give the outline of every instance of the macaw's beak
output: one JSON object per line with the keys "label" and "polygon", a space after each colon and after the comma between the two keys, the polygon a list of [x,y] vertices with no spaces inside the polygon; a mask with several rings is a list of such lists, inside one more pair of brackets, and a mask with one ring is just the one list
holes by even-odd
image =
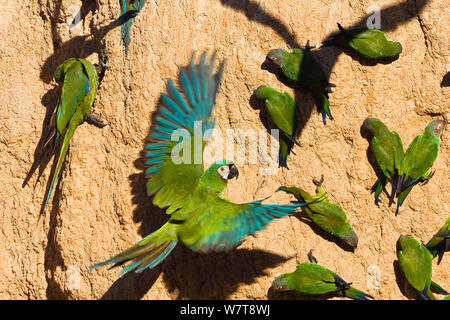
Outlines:
{"label": "macaw's beak", "polygon": [[229,172],[228,179],[232,179],[232,178],[236,177],[237,180],[239,176],[239,172],[237,168],[234,164],[230,164],[229,166],[230,170]]}

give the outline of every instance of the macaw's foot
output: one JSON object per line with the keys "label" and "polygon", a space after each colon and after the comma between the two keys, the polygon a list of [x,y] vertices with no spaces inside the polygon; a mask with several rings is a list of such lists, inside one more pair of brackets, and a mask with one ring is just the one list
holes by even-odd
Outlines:
{"label": "macaw's foot", "polygon": [[318,263],[318,260],[314,257],[312,248],[308,253],[307,255],[308,259],[311,263]]}
{"label": "macaw's foot", "polygon": [[322,173],[320,180],[315,178],[313,178],[313,182],[316,186],[320,187],[324,181],[324,176]]}
{"label": "macaw's foot", "polygon": [[426,185],[434,175],[435,173],[435,171],[431,171],[429,174],[424,180],[422,184],[422,185]]}
{"label": "macaw's foot", "polygon": [[103,121],[93,114],[90,114],[86,119],[86,121],[90,124],[94,125],[100,128],[102,128],[106,126],[107,124],[103,122]]}
{"label": "macaw's foot", "polygon": [[316,47],[315,45],[311,45],[310,43],[310,39],[309,41],[308,39],[305,47],[306,51],[309,51],[307,52],[312,51],[310,50],[316,48]]}
{"label": "macaw's foot", "polygon": [[382,200],[378,199],[380,198],[375,198],[375,204],[378,208],[379,206],[379,204],[382,203]]}
{"label": "macaw's foot", "polygon": [[329,93],[333,93],[333,88],[337,87],[336,86],[335,84],[331,83],[327,83],[324,88],[325,92]]}

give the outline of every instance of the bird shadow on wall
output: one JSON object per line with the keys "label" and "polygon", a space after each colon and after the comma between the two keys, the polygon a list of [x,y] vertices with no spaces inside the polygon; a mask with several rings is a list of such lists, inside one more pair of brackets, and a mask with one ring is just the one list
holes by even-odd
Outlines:
{"label": "bird shadow on wall", "polygon": [[[273,15],[265,11],[260,4],[250,0],[220,0],[224,6],[229,7],[246,15],[249,20],[270,27],[283,38],[287,45],[292,48],[303,48],[297,40],[295,35],[286,25]],[[429,0],[408,0],[399,4],[382,9],[380,12],[382,19],[382,31],[391,31],[403,23],[417,17]],[[279,67],[274,66],[270,61],[264,61],[261,66],[262,69],[270,72],[276,75],[278,80],[287,86],[295,89],[295,100],[299,108],[298,117],[298,137],[300,137],[304,127],[308,121],[315,107],[315,103],[310,94],[303,88],[291,82],[280,72]],[[352,50],[333,47],[322,47],[311,51],[312,55],[319,61],[328,80],[340,54],[343,52],[363,65],[370,66],[380,63],[387,64],[398,58],[382,59],[374,60],[366,58]],[[366,25],[366,21],[371,16],[370,14],[353,25],[345,28],[350,29]],[[267,116],[263,116],[261,119],[266,128],[273,128],[273,125],[267,120]],[[257,110],[259,105],[254,102],[255,98],[251,98],[250,103]],[[333,107],[333,95],[330,93],[330,102],[331,110]],[[327,39],[337,33],[332,33],[325,38]],[[308,39],[302,39],[302,43],[306,44]],[[334,89],[339,91],[339,85]],[[339,121],[338,118],[333,121]]]}

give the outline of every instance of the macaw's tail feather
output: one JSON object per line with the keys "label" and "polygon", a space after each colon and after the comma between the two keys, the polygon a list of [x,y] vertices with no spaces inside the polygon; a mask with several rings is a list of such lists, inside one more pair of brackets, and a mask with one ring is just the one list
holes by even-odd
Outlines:
{"label": "macaw's tail feather", "polygon": [[414,185],[411,185],[399,194],[397,201],[396,215],[398,215],[399,209],[410,192],[413,186]]}
{"label": "macaw's tail feather", "polygon": [[385,179],[377,179],[377,180],[373,186],[372,185],[371,193],[375,193],[374,195],[375,203],[378,207],[378,204],[382,202],[379,198],[381,194],[387,183]]}
{"label": "macaw's tail feather", "polygon": [[89,272],[99,267],[114,264],[107,269],[111,269],[121,265],[133,259],[133,262],[120,271],[119,278],[130,271],[135,270],[135,272],[139,273],[148,268],[153,268],[163,261],[175,247],[177,243],[175,230],[176,226],[167,222],[166,224],[156,231],[144,238],[134,245],[121,253],[103,262],[94,265],[89,268]]}
{"label": "macaw's tail feather", "polygon": [[288,156],[292,151],[294,144],[294,142],[290,139],[286,137],[284,133],[281,133],[279,141],[279,165],[280,167],[284,167],[287,169],[289,169],[287,165],[287,160]]}
{"label": "macaw's tail feather", "polygon": [[431,282],[430,288],[433,292],[444,295],[448,295],[449,293],[439,285],[436,283],[432,281]]}
{"label": "macaw's tail feather", "polygon": [[[58,160],[52,180],[50,187],[48,191],[44,205],[41,211],[42,214],[44,212],[52,194],[58,180],[59,174],[69,147],[71,138],[72,138],[75,131],[75,127],[69,127],[65,133],[59,156]],[[59,134],[57,132],[56,137],[57,140],[59,135]]]}
{"label": "macaw's tail feather", "polygon": [[355,300],[365,300],[374,299],[374,297],[364,292],[359,290],[352,287],[351,287],[348,289],[344,290],[344,293],[340,293],[344,296]]}
{"label": "macaw's tail feather", "polygon": [[330,120],[333,120],[333,117],[331,113],[330,108],[329,101],[326,93],[323,88],[313,88],[312,90],[312,94],[314,98],[318,111],[318,112],[322,114],[322,118],[323,122],[325,125],[327,124],[326,119],[327,115]]}

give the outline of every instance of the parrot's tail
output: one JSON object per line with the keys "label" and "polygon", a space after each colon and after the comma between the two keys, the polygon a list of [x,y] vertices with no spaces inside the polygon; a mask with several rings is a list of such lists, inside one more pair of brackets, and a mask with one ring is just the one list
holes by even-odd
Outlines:
{"label": "parrot's tail", "polygon": [[[47,206],[54,189],[58,180],[59,174],[66,155],[67,153],[71,138],[72,138],[75,131],[75,128],[69,127],[65,134],[63,142],[61,148],[58,160],[52,180],[50,187],[48,191],[44,205],[42,208],[41,213],[45,212],[46,206]],[[57,135],[57,139],[58,137],[58,133],[56,133]]]}
{"label": "parrot's tail", "polygon": [[177,243],[176,229],[176,225],[168,222],[159,229],[147,236],[131,247],[119,254],[103,262],[94,265],[89,268],[90,271],[106,265],[113,264],[113,265],[107,269],[111,269],[121,265],[133,259],[133,262],[119,272],[119,277],[120,277],[132,270],[139,273],[148,268],[153,268],[163,261],[175,247]]}
{"label": "parrot's tail", "polygon": [[378,207],[378,204],[382,202],[379,198],[382,192],[386,185],[387,184],[386,179],[382,178],[381,179],[379,178],[372,187],[371,192],[371,193],[375,193],[374,195],[375,203]]}
{"label": "parrot's tail", "polygon": [[325,91],[323,88],[313,88],[312,91],[313,96],[319,113],[321,113],[323,122],[325,125],[327,124],[326,119],[327,115],[330,120],[334,120],[330,110],[329,100]]}
{"label": "parrot's tail", "polygon": [[347,297],[356,300],[365,300],[374,299],[374,297],[364,292],[359,290],[352,287],[351,286],[350,288],[343,291],[345,292],[341,293],[344,297]]}
{"label": "parrot's tail", "polygon": [[400,207],[403,203],[406,198],[410,192],[413,186],[414,185],[411,185],[403,191],[401,192],[397,199],[397,204],[396,213],[394,214],[398,215],[398,214]]}
{"label": "parrot's tail", "polygon": [[448,292],[435,282],[431,281],[430,289],[434,292],[440,294],[445,295],[449,295],[449,292]]}
{"label": "parrot's tail", "polygon": [[294,142],[290,139],[286,137],[284,133],[282,133],[279,140],[279,165],[280,167],[284,167],[287,169],[289,169],[287,165],[287,160],[288,156],[292,151],[293,145],[294,147]]}

